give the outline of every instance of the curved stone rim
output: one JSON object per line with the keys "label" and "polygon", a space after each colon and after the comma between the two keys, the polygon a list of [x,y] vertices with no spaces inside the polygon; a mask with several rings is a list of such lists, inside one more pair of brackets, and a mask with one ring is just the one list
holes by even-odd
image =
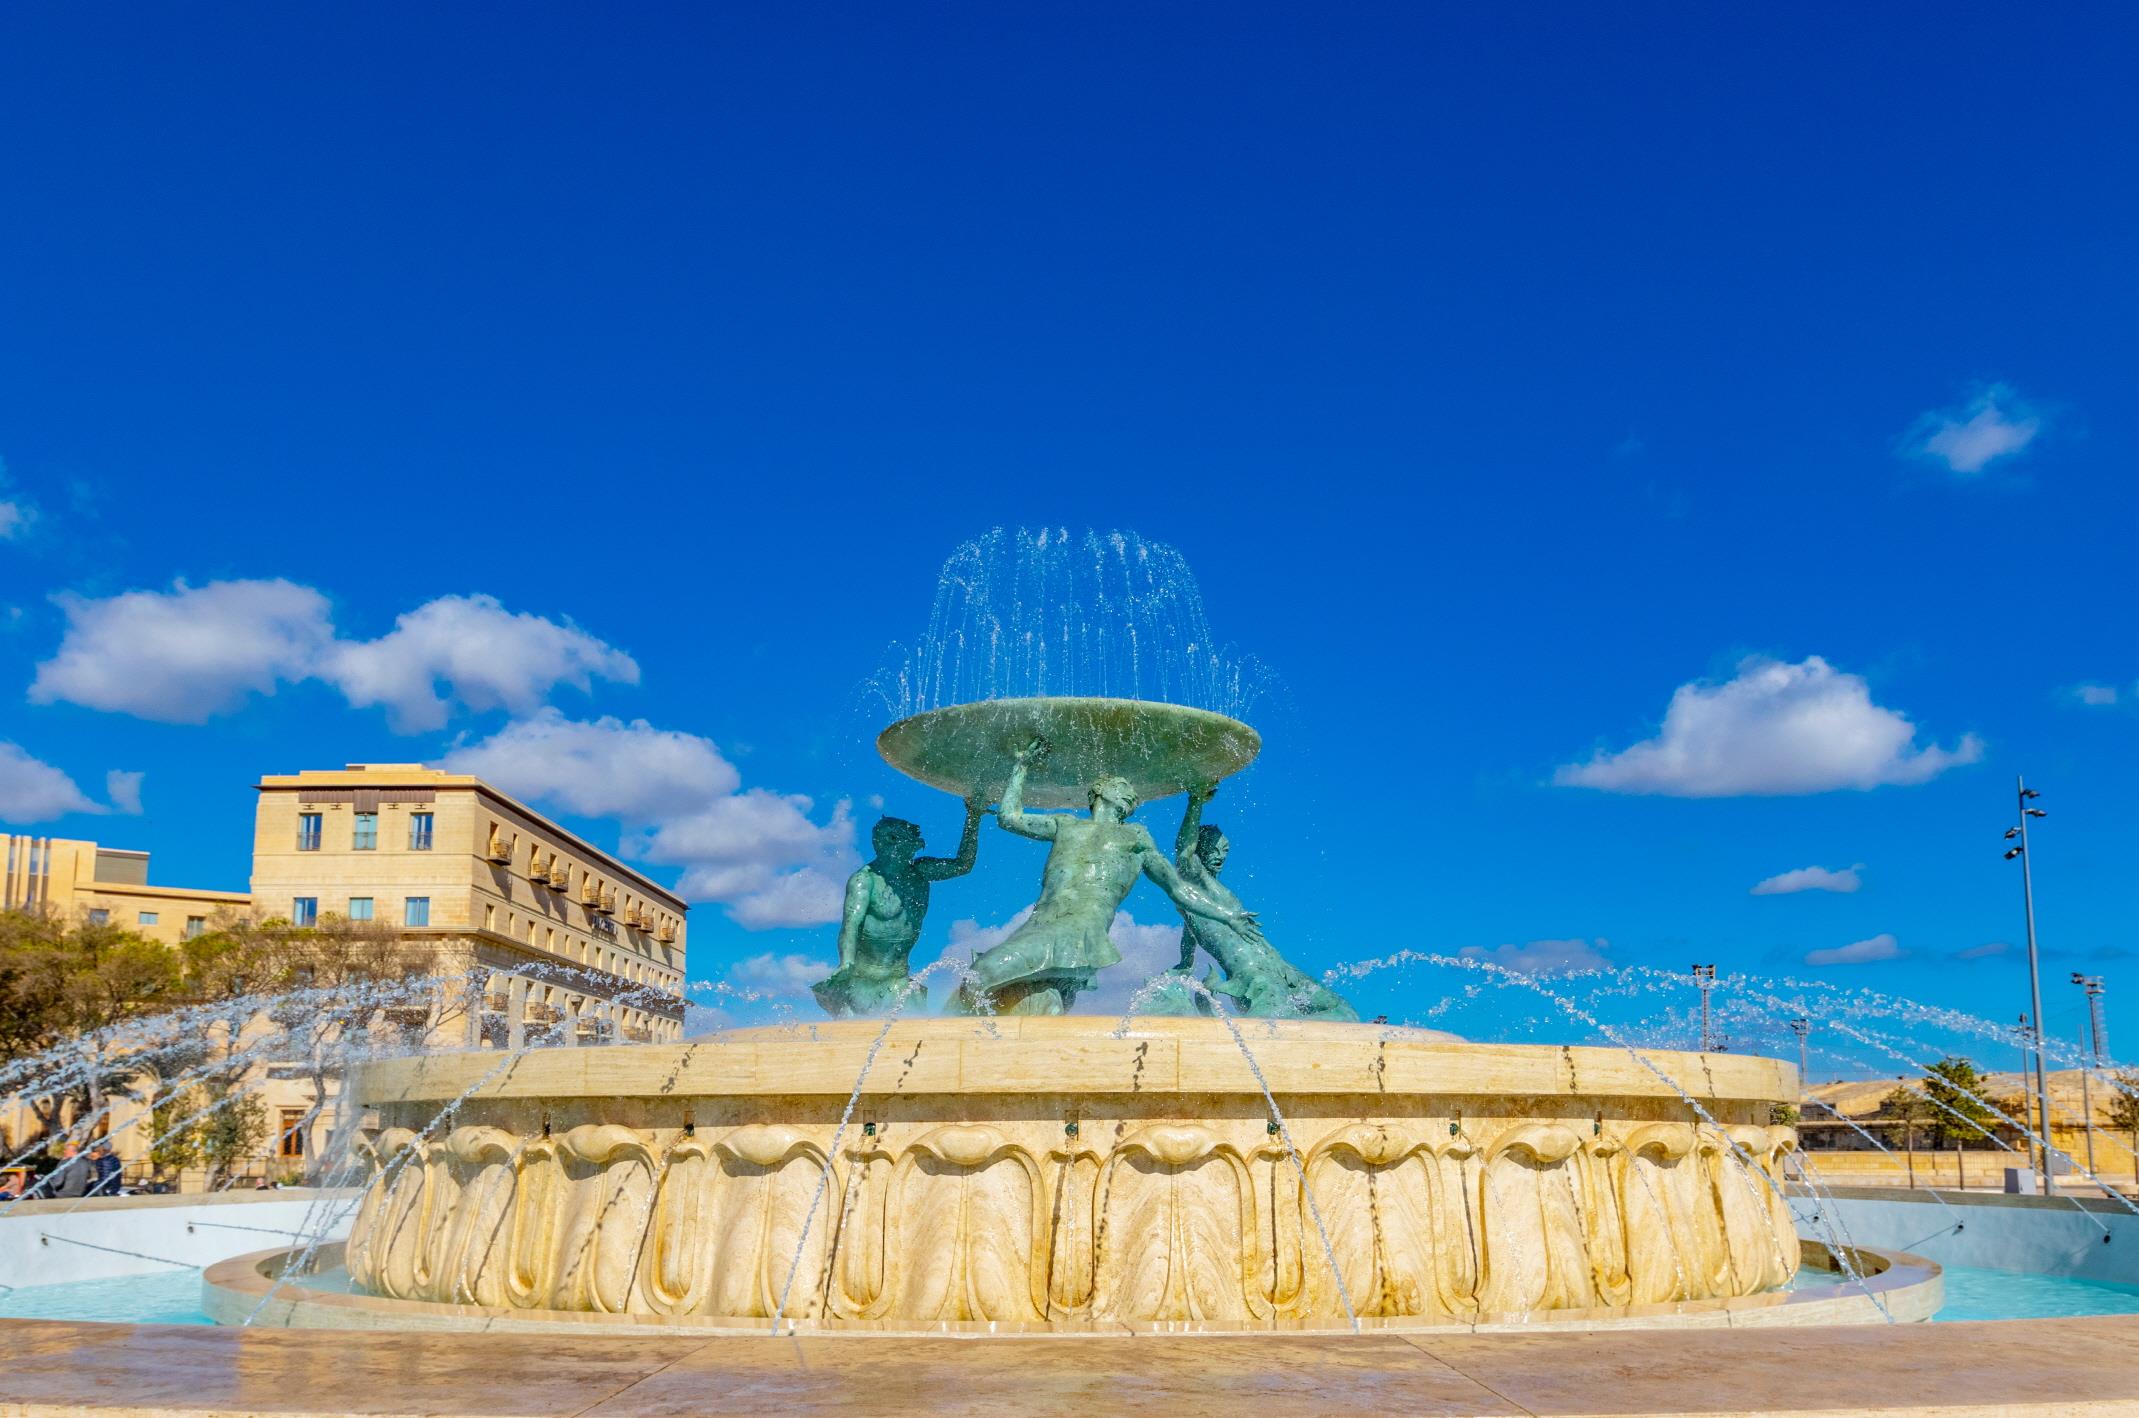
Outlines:
{"label": "curved stone rim", "polygon": [[1032,696],[980,701],[929,710],[894,723],[879,733],[876,746],[886,761],[908,777],[961,797],[977,792],[998,799],[1016,752],[1037,735],[1049,739],[1053,751],[1029,771],[1024,800],[1029,807],[1061,809],[1086,806],[1090,783],[1107,774],[1128,778],[1144,803],[1183,792],[1200,782],[1215,783],[1247,766],[1260,753],[1261,736],[1247,724],[1215,711],[1156,701],[1072,696]]}
{"label": "curved stone rim", "polygon": [[[975,1337],[1091,1339],[1136,1334],[1224,1337],[1271,1333],[1270,1325],[1182,1321],[1014,1323],[1010,1322],[807,1319],[772,1321],[756,1317],[673,1316],[491,1307],[312,1289],[293,1278],[276,1289],[275,1270],[303,1248],[256,1251],[218,1263],[202,1272],[203,1309],[221,1326],[245,1321],[274,1290],[274,1298],[254,1323],[270,1327],[447,1330],[642,1337],[652,1335],[761,1338],[774,1333],[867,1340],[954,1336]],[[1573,1333],[1676,1327],[1871,1324],[1929,1320],[1943,1302],[1942,1267],[1912,1253],[1858,1246],[1850,1254],[1865,1278],[1862,1286],[1766,1292],[1754,1295],[1619,1307],[1483,1315],[1474,1320],[1370,1318],[1361,1320],[1362,1331],[1428,1334]],[[1291,1322],[1283,1328],[1290,1333],[1349,1332],[1345,1320]],[[1829,1246],[1801,1238],[1806,1264],[1836,1269]],[[342,1263],[342,1242],[318,1247],[314,1267],[325,1270]]]}
{"label": "curved stone rim", "polygon": [[[858,1082],[864,1098],[968,1096],[1157,1095],[1261,1095],[1260,1085],[1224,1022],[1216,1019],[1138,1019],[1123,1033],[1119,1021],[1099,1016],[1013,1017],[994,1019],[951,1017],[896,1021],[850,1020],[746,1029],[670,1045],[625,1045],[532,1051],[506,1065],[494,1051],[467,1051],[380,1061],[354,1069],[351,1088],[365,1106],[489,1099],[633,1098],[674,1101],[714,1097],[848,1097]],[[1793,1064],[1753,1055],[1641,1051],[1641,1061],[1618,1047],[1464,1043],[1432,1031],[1332,1022],[1241,1020],[1239,1026],[1272,1092],[1282,1097],[1388,1095],[1455,1099],[1506,1096],[1675,1099],[1681,1090],[1703,1104],[1785,1102],[1799,1092]],[[879,1032],[885,1039],[865,1079],[862,1070]]]}

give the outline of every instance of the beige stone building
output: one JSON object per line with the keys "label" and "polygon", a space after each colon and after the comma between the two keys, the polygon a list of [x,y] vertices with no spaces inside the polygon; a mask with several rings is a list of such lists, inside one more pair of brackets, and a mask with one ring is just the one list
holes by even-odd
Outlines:
{"label": "beige stone building", "polygon": [[[424,969],[444,979],[428,1009],[393,1023],[423,1031],[436,1047],[516,1048],[529,1043],[669,1042],[681,1037],[687,904],[645,877],[479,779],[408,764],[359,764],[340,769],[265,776],[258,782],[250,893],[147,885],[148,854],[73,840],[9,835],[0,908],[51,914],[66,921],[103,921],[174,946],[236,914],[306,926],[335,917],[376,922],[432,953]],[[331,1131],[334,1079],[321,1101],[307,1072],[290,1062],[267,1062],[246,1086],[264,1103],[270,1130],[265,1155],[247,1172],[272,1177],[302,1170]],[[115,1150],[130,1167],[146,1167],[145,1101],[115,1100],[109,1124]],[[0,1115],[0,1137],[23,1138],[32,1120],[19,1104]],[[276,1027],[265,1014],[239,1026],[245,1044],[268,1038]]]}
{"label": "beige stone building", "polygon": [[244,914],[251,902],[246,892],[148,885],[149,852],[103,847],[92,841],[19,835],[6,836],[5,876],[0,879],[0,909],[52,914],[63,921],[107,923],[171,945],[208,930],[218,914]]}
{"label": "beige stone building", "polygon": [[436,943],[439,974],[468,974],[479,1009],[463,1011],[466,1044],[515,1046],[547,1032],[566,1045],[609,1040],[667,1042],[681,1036],[687,904],[653,882],[481,780],[411,764],[358,764],[341,770],[265,776],[259,783],[251,884],[255,915],[306,925],[332,916],[385,923],[409,939]]}

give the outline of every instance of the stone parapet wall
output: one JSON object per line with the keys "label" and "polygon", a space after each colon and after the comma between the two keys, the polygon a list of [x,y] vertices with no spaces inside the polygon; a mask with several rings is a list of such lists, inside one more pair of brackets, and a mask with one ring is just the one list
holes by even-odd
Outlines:
{"label": "stone parapet wall", "polygon": [[[1767,1122],[1773,1098],[1787,1096],[1788,1070],[1767,1061],[1654,1055],[1665,1077],[1693,1079],[1710,1124],[1650,1068],[1613,1051],[1463,1045],[1368,1025],[1292,1025],[1247,1036],[1289,1124],[1279,1133],[1237,1047],[1215,1020],[1153,1021],[1117,1038],[1105,1020],[917,1021],[886,1037],[844,1132],[845,1097],[812,1080],[858,1077],[877,1026],[751,1032],[674,1048],[552,1050],[507,1064],[479,1055],[378,1065],[355,1084],[372,1113],[361,1145],[375,1172],[352,1232],[347,1263],[360,1285],[392,1298],[626,1314],[1041,1323],[1339,1321],[1349,1306],[1361,1316],[1454,1317],[1733,1297],[1780,1286],[1798,1266],[1796,1227],[1774,1181],[1795,1133]],[[1040,1066],[1052,1054],[1056,1088],[999,1086]],[[1423,1091],[1410,1081],[1437,1073],[1466,1091]],[[1494,1074],[1547,1090],[1490,1092]],[[1408,1082],[1358,1092],[1362,1077]]]}

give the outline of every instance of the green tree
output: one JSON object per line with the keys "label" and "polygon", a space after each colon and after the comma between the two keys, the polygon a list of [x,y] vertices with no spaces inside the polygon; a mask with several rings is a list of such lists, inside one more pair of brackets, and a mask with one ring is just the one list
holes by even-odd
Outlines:
{"label": "green tree", "polygon": [[77,1041],[89,1064],[78,1087],[28,1099],[39,1129],[46,1136],[59,1130],[70,1107],[77,1119],[103,1109],[108,1092],[122,1086],[133,1071],[107,1034],[113,1025],[181,1002],[183,981],[178,959],[169,949],[116,926],[88,922],[70,925],[45,912],[0,911],[0,1057],[17,1057],[50,1051]]}
{"label": "green tree", "polygon": [[268,1133],[267,1105],[253,1092],[238,1092],[239,1084],[219,1080],[204,1089],[213,1108],[199,1123],[202,1162],[207,1170],[207,1188],[214,1191],[226,1186],[240,1168],[260,1154]]}
{"label": "green tree", "polygon": [[2135,1179],[2139,1179],[2139,1070],[2119,1070],[2112,1075],[2119,1087],[2113,1093],[2109,1104],[2108,1115],[2112,1127],[2126,1132],[2133,1155]]}
{"label": "green tree", "polygon": [[1898,1126],[1903,1146],[1912,1151],[1925,1125],[1936,1111],[1920,1088],[1905,1081],[1883,1098],[1876,1116]]}
{"label": "green tree", "polygon": [[164,1096],[155,1102],[145,1128],[149,1143],[148,1159],[158,1180],[174,1182],[184,1170],[199,1165],[202,1159],[201,1133],[198,1121],[191,1117],[205,1105],[198,1089],[185,1089]]}
{"label": "green tree", "polygon": [[149,1160],[161,1179],[175,1180],[177,1174],[194,1167],[206,1169],[208,1190],[224,1187],[245,1165],[259,1156],[269,1125],[266,1106],[257,1095],[242,1090],[242,1082],[218,1076],[203,1085],[182,1089],[157,1099],[147,1125],[150,1136]]}
{"label": "green tree", "polygon": [[1995,1115],[1983,1099],[1986,1081],[1971,1060],[1951,1055],[1930,1066],[1921,1087],[1931,1101],[1933,1115],[1928,1124],[1933,1147],[1964,1147],[1983,1144],[1994,1132]]}

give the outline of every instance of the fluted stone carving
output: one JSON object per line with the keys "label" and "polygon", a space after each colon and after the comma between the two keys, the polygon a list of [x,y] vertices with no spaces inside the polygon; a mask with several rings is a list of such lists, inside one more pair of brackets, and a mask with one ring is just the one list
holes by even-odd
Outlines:
{"label": "fluted stone carving", "polygon": [[1196,1118],[1080,1117],[1073,1133],[1056,1117],[897,1120],[847,1129],[824,1177],[837,1120],[644,1127],[595,1122],[525,1135],[487,1122],[432,1130],[382,1126],[359,1143],[375,1170],[346,1248],[357,1284],[390,1297],[520,1308],[771,1319],[795,1270],[784,1314],[797,1319],[1003,1322],[1188,1321],[1217,1326],[1343,1319],[1336,1273],[1359,1315],[1447,1319],[1748,1294],[1782,1284],[1797,1267],[1796,1230],[1774,1184],[1795,1134],[1782,1126],[1604,1118],[1591,1102],[1548,1097],[1509,1107],[1504,1117],[1291,1118],[1298,1163],[1253,1112]]}

